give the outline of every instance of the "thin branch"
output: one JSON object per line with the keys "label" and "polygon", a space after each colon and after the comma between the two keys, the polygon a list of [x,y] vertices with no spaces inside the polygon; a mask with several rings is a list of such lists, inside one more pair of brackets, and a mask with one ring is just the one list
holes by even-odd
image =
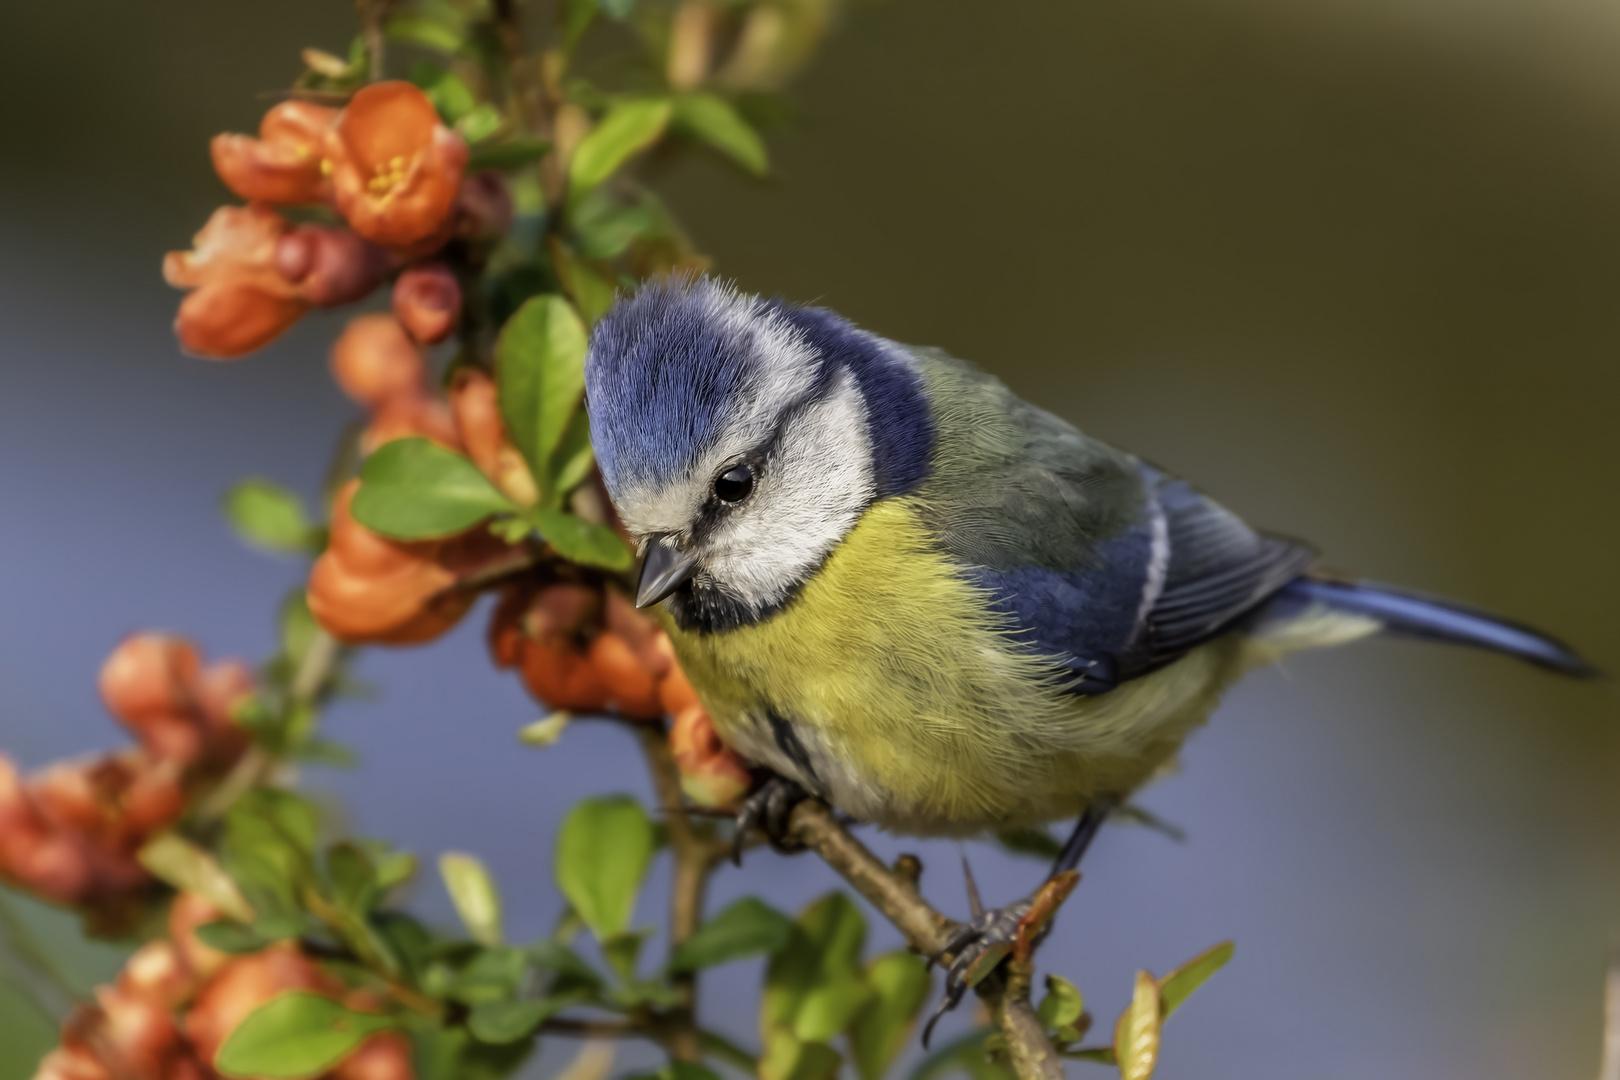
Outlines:
{"label": "thin branch", "polygon": [[355,0],[362,27],[362,35],[367,61],[367,82],[377,82],[384,78],[384,70],[386,58],[386,44],[385,21],[395,0]]}
{"label": "thin branch", "polygon": [[[811,849],[900,930],[910,945],[925,956],[938,958],[948,964],[952,957],[941,954],[950,936],[960,925],[932,908],[919,894],[914,879],[889,868],[837,821],[828,806],[810,799],[796,807],[789,824],[789,835]],[[1062,1080],[1064,1075],[1060,1060],[1029,1000],[1030,964],[1013,964],[1007,976],[986,978],[975,990],[986,1001],[1007,1043],[1010,1060],[1020,1080]]]}
{"label": "thin branch", "polygon": [[[676,949],[696,932],[701,922],[708,877],[715,864],[712,845],[699,835],[690,817],[682,813],[664,815],[674,859],[669,932],[670,950]],[[697,972],[681,972],[671,978],[679,1002],[670,1012],[669,1052],[676,1060],[697,1063],[702,1061],[702,1049],[696,1022]],[[640,724],[636,730],[660,806],[679,806],[683,801],[679,772],[669,747],[663,724]]]}
{"label": "thin branch", "polygon": [[1620,1080],[1620,947],[1612,953],[1606,981],[1604,1040],[1602,1062],[1598,1080]]}
{"label": "thin branch", "polygon": [[544,86],[535,77],[533,61],[528,52],[520,14],[516,0],[495,0],[494,7],[496,31],[500,41],[506,64],[513,109],[525,131],[543,138],[549,136],[550,127]]}

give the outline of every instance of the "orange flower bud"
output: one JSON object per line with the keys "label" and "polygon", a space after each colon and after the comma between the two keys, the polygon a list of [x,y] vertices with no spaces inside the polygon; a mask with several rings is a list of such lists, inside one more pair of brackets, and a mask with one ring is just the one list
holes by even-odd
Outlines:
{"label": "orange flower bud", "polygon": [[411,1040],[396,1032],[387,1032],[372,1037],[336,1066],[331,1073],[332,1080],[415,1080]]}
{"label": "orange flower bud", "polygon": [[503,237],[511,226],[514,209],[510,191],[505,178],[497,171],[483,171],[465,177],[458,193],[456,212],[455,234],[467,240],[488,242]]}
{"label": "orange flower bud", "polygon": [[360,447],[363,453],[369,454],[388,442],[398,439],[416,437],[424,438],[453,450],[461,449],[451,412],[445,401],[425,395],[391,399],[377,411],[361,436]]}
{"label": "orange flower bud", "polygon": [[333,307],[357,301],[373,292],[393,263],[393,256],[385,249],[369,243],[350,230],[303,224],[278,239],[275,255],[275,267],[284,279],[297,286],[298,297],[318,307]]}
{"label": "orange flower bud", "polygon": [[637,609],[629,598],[615,589],[609,587],[606,591],[606,624],[609,630],[621,636],[635,653],[638,661],[653,679],[660,679],[667,673],[672,663],[672,650],[666,651],[660,647],[660,640],[667,640],[667,636],[648,615]]}
{"label": "orange flower bud", "polygon": [[119,644],[104,663],[99,674],[98,684],[103,703],[110,713],[133,729],[137,729],[151,718],[182,711],[191,704],[190,688],[200,675],[201,662],[195,646],[182,638],[166,634],[148,632],[132,635]]}
{"label": "orange flower bud", "polygon": [[220,1047],[233,1030],[257,1008],[283,993],[305,991],[336,997],[341,993],[341,985],[290,945],[277,945],[260,952],[233,958],[203,988],[185,1021],[186,1031],[198,1055],[204,1062],[213,1063]]}
{"label": "orange flower bud", "polygon": [[412,84],[396,80],[372,84],[357,91],[326,136],[325,152],[331,163],[334,201],[351,226],[364,238],[391,248],[426,253],[447,240],[468,151],[462,138],[442,125],[428,96]]}
{"label": "orange flower bud", "polygon": [[302,101],[286,101],[271,108],[262,119],[258,138],[236,134],[220,134],[212,140],[210,150],[216,172],[229,188],[244,199],[284,204],[314,203],[327,200],[331,188],[322,172],[321,150],[325,134],[339,115],[336,110]]}
{"label": "orange flower bud", "polygon": [[428,345],[436,344],[448,338],[456,326],[461,314],[462,298],[460,286],[454,274],[441,263],[409,268],[396,280],[392,295],[392,311],[417,342]]}
{"label": "orange flower bud", "polygon": [[316,562],[308,584],[308,604],[316,620],[339,640],[351,643],[411,644],[429,640],[444,633],[464,615],[475,599],[471,592],[453,589],[458,576],[438,561],[449,541],[399,542],[378,535],[356,522],[348,509],[359,483],[356,479],[344,487],[334,501],[329,546]]}
{"label": "orange flower bud", "polygon": [[97,1043],[103,1059],[114,1059],[132,1075],[156,1079],[167,1077],[166,1064],[182,1048],[181,1034],[167,1008],[158,1003],[124,993],[111,985],[96,988],[95,995],[100,1011]]}
{"label": "orange flower bud", "polygon": [[606,705],[633,719],[654,720],[663,717],[663,709],[659,701],[656,683],[625,639],[611,630],[598,636],[591,644],[588,655],[608,692]]}
{"label": "orange flower bud", "polygon": [[428,372],[427,362],[399,322],[388,314],[367,314],[352,319],[334,344],[330,356],[331,367],[335,380],[351,399],[374,411],[393,399],[421,397],[425,394]]}
{"label": "orange flower bud", "polygon": [[666,714],[674,716],[699,703],[696,693],[682,670],[677,666],[672,666],[659,684],[658,690],[660,702]]}
{"label": "orange flower bud", "polygon": [[231,721],[231,710],[253,690],[253,677],[247,666],[232,660],[203,669],[196,648],[185,639],[157,633],[141,633],[125,639],[103,665],[99,680],[103,702],[112,714],[135,733],[141,743],[157,760],[176,762],[184,766],[202,765],[227,766],[246,748],[247,735]]}
{"label": "orange flower bud", "polygon": [[42,1059],[35,1072],[33,1080],[113,1080],[113,1075],[87,1046],[75,1046],[53,1050]]}
{"label": "orange flower bud", "polygon": [[555,709],[596,712],[606,708],[609,693],[597,666],[591,662],[585,653],[570,646],[529,640],[523,643],[520,671],[526,687],[537,700]]}
{"label": "orange flower bud", "polygon": [[143,945],[130,956],[117,978],[116,988],[123,994],[155,1003],[163,1008],[172,1010],[190,997],[195,988],[195,981],[175,944],[167,940],[157,940]]}
{"label": "orange flower bud", "polygon": [[267,206],[219,207],[194,238],[192,251],[167,253],[162,267],[166,281],[176,287],[196,290],[183,300],[174,328],[183,348],[195,355],[212,358],[233,358],[262,347],[296,322],[309,306],[275,268],[276,247],[288,228],[287,222]]}
{"label": "orange flower bud", "polygon": [[694,705],[675,715],[669,733],[669,745],[680,772],[683,791],[696,805],[727,809],[734,805],[748,792],[752,779],[743,760],[722,743],[706,710],[700,705]]}
{"label": "orange flower bud", "polygon": [[489,375],[475,368],[465,367],[455,373],[449,396],[451,408],[457,431],[469,457],[501,492],[520,505],[532,505],[539,501],[539,493],[531,472],[521,454],[508,440],[499,409],[497,387]]}
{"label": "orange flower bud", "polygon": [[225,914],[210,901],[197,893],[181,892],[172,900],[167,921],[168,934],[189,979],[197,985],[211,978],[232,960],[231,956],[204,943],[196,935],[197,928],[223,918]]}

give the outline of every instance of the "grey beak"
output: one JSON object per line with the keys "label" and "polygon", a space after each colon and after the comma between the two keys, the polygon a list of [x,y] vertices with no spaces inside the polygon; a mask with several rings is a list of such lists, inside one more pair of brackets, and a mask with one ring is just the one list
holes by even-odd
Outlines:
{"label": "grey beak", "polygon": [[647,608],[663,600],[694,574],[697,564],[696,554],[684,552],[674,545],[672,538],[664,535],[656,535],[649,538],[647,550],[642,566],[637,587],[636,604],[637,608]]}

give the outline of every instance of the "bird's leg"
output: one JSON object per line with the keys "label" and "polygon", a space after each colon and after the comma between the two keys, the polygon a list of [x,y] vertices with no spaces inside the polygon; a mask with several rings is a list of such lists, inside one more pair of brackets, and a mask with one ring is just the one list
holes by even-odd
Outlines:
{"label": "bird's leg", "polygon": [[1028,897],[1002,908],[984,909],[970,868],[964,859],[971,918],[931,960],[940,960],[948,954],[954,957],[946,972],[945,995],[923,1030],[923,1044],[926,1048],[936,1021],[959,1004],[967,990],[989,976],[1011,953],[1026,961],[1050,928],[1058,908],[1078,884],[1078,864],[1112,808],[1112,803],[1097,801],[1086,809],[1042,884]]}
{"label": "bird's leg", "polygon": [[794,807],[811,796],[794,780],[773,774],[745,799],[736,816],[733,850],[733,862],[740,867],[743,847],[747,834],[753,828],[759,828],[775,851],[786,854],[803,850],[803,845],[790,839],[787,832],[788,823]]}

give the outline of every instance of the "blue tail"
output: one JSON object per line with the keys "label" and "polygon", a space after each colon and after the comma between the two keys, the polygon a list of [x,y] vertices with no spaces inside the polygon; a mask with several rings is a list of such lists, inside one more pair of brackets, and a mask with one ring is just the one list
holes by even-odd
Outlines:
{"label": "blue tail", "polygon": [[1589,678],[1601,674],[1564,643],[1526,626],[1444,600],[1369,582],[1346,582],[1303,576],[1284,587],[1276,597],[1282,601],[1302,604],[1319,603],[1334,609],[1368,616],[1382,622],[1386,634],[1470,646],[1515,656],[1541,667],[1574,677]]}

